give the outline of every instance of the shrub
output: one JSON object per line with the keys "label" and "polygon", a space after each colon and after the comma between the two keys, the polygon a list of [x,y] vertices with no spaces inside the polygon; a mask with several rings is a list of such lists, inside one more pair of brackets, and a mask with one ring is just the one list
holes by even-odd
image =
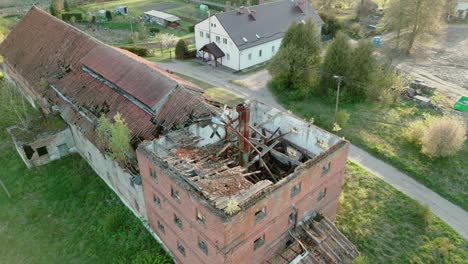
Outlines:
{"label": "shrub", "polygon": [[134,46],[122,46],[121,49],[124,49],[133,53],[137,55],[142,57],[146,57],[151,55],[151,50],[147,49],[149,48]]}
{"label": "shrub", "polygon": [[193,33],[194,31],[194,26],[192,25],[193,26],[189,26],[188,29],[189,33]]}
{"label": "shrub", "polygon": [[106,9],[105,14],[107,21],[111,21],[112,19],[112,15],[111,11],[107,10]]}
{"label": "shrub", "polygon": [[151,33],[156,34],[160,32],[160,29],[156,28],[150,28],[149,31]]}
{"label": "shrub", "polygon": [[350,117],[350,113],[344,110],[340,110],[337,114],[336,121],[342,129],[343,128],[347,125]]}
{"label": "shrub", "polygon": [[321,12],[319,15],[325,23],[322,28],[322,35],[331,35],[332,38],[335,37],[336,33],[341,30],[343,29],[343,23],[338,20],[335,15],[328,13]]}
{"label": "shrub", "polygon": [[424,133],[427,127],[429,121],[425,120],[419,120],[413,122],[409,124],[408,128],[405,130],[403,135],[406,140],[410,143],[420,146],[422,143],[422,138],[424,137]]}
{"label": "shrub", "polygon": [[452,156],[463,148],[465,139],[465,125],[463,120],[453,117],[441,117],[434,120],[428,127],[422,139],[422,153],[430,157],[445,157]]}
{"label": "shrub", "polygon": [[353,37],[359,37],[362,31],[362,28],[360,24],[358,23],[353,23],[350,27],[350,32]]}
{"label": "shrub", "polygon": [[82,21],[83,19],[83,15],[80,13],[63,13],[62,16],[62,20],[65,21],[71,21],[73,17],[74,17],[76,21]]}
{"label": "shrub", "polygon": [[187,52],[188,52],[188,48],[186,42],[182,39],[180,39],[177,43],[175,49],[175,54],[177,59],[184,59]]}

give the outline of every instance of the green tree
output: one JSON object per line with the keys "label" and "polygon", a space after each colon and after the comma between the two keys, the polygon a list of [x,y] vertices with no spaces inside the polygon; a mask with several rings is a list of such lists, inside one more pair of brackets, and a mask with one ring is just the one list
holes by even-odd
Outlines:
{"label": "green tree", "polygon": [[409,25],[410,21],[410,13],[411,11],[408,4],[407,6],[404,1],[400,0],[391,0],[387,9],[385,15],[384,19],[390,29],[396,31],[396,38],[395,49],[400,49],[401,37],[402,31],[406,29]]}
{"label": "green tree", "polygon": [[55,8],[53,4],[50,4],[49,9],[49,13],[53,16],[57,16],[58,13]]}
{"label": "green tree", "polygon": [[313,22],[309,20],[305,23],[293,23],[289,28],[284,37],[280,48],[269,64],[268,69],[272,75],[274,80],[280,82],[281,86],[289,90],[300,91],[306,93],[313,87],[317,78],[317,72],[320,61],[320,44],[319,35]]}
{"label": "green tree", "polygon": [[373,74],[375,70],[377,65],[377,61],[373,55],[374,48],[370,41],[366,40],[361,40],[356,48],[352,51],[351,56],[351,65],[348,77],[350,81],[347,85],[348,94],[349,94],[355,99],[359,100],[365,98],[366,94],[366,89],[373,89]]}
{"label": "green tree", "polygon": [[350,71],[351,65],[350,65],[352,49],[347,36],[343,33],[339,32],[336,37],[332,42],[329,47],[326,53],[322,67],[322,72],[320,84],[320,90],[325,94],[334,92],[336,89],[336,81],[334,76],[339,76],[348,77]]}
{"label": "green tree", "polygon": [[64,0],[63,4],[64,6],[64,10],[68,12],[70,11],[70,7],[68,1],[66,0]]}
{"label": "green tree", "polygon": [[64,5],[64,1],[62,0],[53,0],[51,3],[51,7],[52,5],[54,12],[55,10],[55,15],[59,15],[62,11],[63,13]]}
{"label": "green tree", "polygon": [[116,160],[123,161],[127,161],[126,155],[130,148],[131,132],[127,125],[125,121],[118,112],[114,117],[114,122],[112,123],[108,118],[103,115],[98,119],[98,124],[97,128],[98,136],[98,142],[104,145],[108,149],[110,156]]}
{"label": "green tree", "polygon": [[175,49],[175,54],[177,59],[183,59],[185,58],[185,54],[188,52],[188,48],[186,42],[182,39],[180,39],[177,43]]}
{"label": "green tree", "polygon": [[105,14],[107,21],[111,21],[112,19],[112,15],[111,11],[107,10],[106,10]]}
{"label": "green tree", "polygon": [[338,32],[343,29],[344,26],[343,23],[338,20],[334,14],[321,12],[320,15],[325,24],[322,27],[322,32],[320,32],[324,35],[331,35],[331,37],[335,37]]}

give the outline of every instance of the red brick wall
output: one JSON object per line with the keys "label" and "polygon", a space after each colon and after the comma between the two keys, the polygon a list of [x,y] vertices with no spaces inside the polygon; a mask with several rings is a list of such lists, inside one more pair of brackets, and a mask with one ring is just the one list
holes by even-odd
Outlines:
{"label": "red brick wall", "polygon": [[[188,192],[183,189],[145,157],[139,153],[137,154],[142,177],[145,200],[150,225],[175,256],[177,263],[259,263],[268,258],[278,249],[284,247],[287,237],[287,231],[291,226],[288,221],[293,206],[297,208],[297,217],[298,221],[315,209],[331,219],[335,219],[337,206],[347,158],[348,146],[347,144],[317,164],[303,171],[296,177],[257,202],[251,207],[239,213],[225,223],[204,206]],[[254,251],[253,246],[254,240],[265,234],[265,244]],[[206,219],[206,225],[200,224],[196,219],[196,208],[202,211]],[[255,222],[255,213],[266,206],[266,215],[261,221]],[[198,247],[198,239],[204,240],[208,246],[208,257]],[[291,198],[291,188],[299,182],[301,183],[301,191]],[[174,212],[182,220],[184,226],[181,230],[174,222]],[[179,192],[180,202],[171,197],[171,186]],[[186,254],[184,258],[177,249],[177,241],[183,244]],[[322,168],[331,160],[331,166],[329,172],[322,177]],[[154,169],[158,176],[157,182],[150,177],[149,167]],[[326,196],[318,202],[319,192],[326,187],[327,189]],[[161,209],[153,201],[153,193],[161,199]],[[165,225],[165,235],[158,228],[157,220]],[[219,251],[224,247],[229,250],[225,256]]]}

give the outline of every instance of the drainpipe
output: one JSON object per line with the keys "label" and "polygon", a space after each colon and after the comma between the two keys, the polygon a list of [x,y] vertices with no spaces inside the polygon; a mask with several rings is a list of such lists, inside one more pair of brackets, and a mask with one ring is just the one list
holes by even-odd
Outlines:
{"label": "drainpipe", "polygon": [[250,126],[250,106],[245,104],[240,104],[236,107],[239,117],[239,132],[244,137],[238,137],[238,143],[240,151],[240,162],[241,166],[247,166],[249,161],[250,147],[249,141],[250,133],[249,124]]}

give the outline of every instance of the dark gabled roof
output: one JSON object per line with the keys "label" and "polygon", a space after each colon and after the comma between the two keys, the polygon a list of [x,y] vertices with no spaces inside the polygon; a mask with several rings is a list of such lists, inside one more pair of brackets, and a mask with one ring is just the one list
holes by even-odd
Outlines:
{"label": "dark gabled roof", "polygon": [[[29,85],[37,96],[46,98],[59,107],[68,122],[76,124],[92,140],[94,132],[94,120],[102,114],[111,119],[118,111],[126,121],[134,137],[152,139],[159,130],[158,125],[164,123],[164,129],[183,124],[191,117],[210,113],[209,107],[203,103],[202,89],[167,72],[153,64],[127,51],[109,46],[68,24],[35,7],[33,7],[0,45],[0,54],[5,58],[5,64],[10,66],[26,85]],[[194,114],[192,116],[179,114],[173,119],[170,115],[181,110]],[[174,96],[179,96],[184,95],[185,100],[174,104]],[[41,80],[48,80],[49,88],[41,86]],[[159,113],[159,109],[164,109],[164,113]]]}
{"label": "dark gabled roof", "polygon": [[211,54],[216,58],[224,57],[225,55],[225,53],[213,42],[212,42],[203,46],[200,50],[200,51],[204,51],[209,53]]}
{"label": "dark gabled roof", "polygon": [[[283,37],[288,28],[293,21],[299,22],[308,20],[309,18],[318,25],[322,25],[323,21],[310,4],[308,0],[305,0],[307,8],[304,14],[295,2],[299,0],[282,0],[248,7],[249,11],[255,11],[255,19],[247,12],[241,15],[238,10],[233,10],[228,12],[220,13],[215,15],[240,51],[264,43]],[[247,42],[243,40],[247,38]]]}

